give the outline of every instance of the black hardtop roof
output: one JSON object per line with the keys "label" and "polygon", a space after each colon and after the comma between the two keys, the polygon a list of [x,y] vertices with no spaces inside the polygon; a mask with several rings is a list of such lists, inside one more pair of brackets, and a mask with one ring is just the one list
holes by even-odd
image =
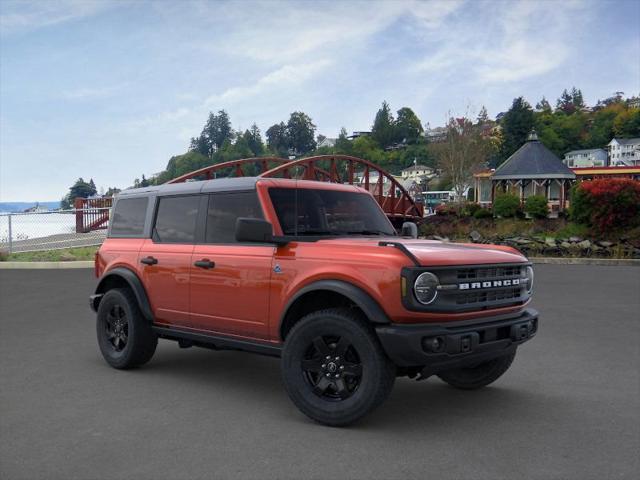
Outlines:
{"label": "black hardtop roof", "polygon": [[256,183],[260,177],[232,177],[209,180],[167,184],[123,190],[118,195],[118,197],[143,196],[154,195],[163,196],[167,195],[207,193],[234,191],[243,191],[255,189]]}

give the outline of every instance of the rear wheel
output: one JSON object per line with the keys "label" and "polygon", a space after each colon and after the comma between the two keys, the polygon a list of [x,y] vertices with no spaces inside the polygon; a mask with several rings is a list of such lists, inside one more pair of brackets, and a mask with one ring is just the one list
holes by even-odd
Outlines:
{"label": "rear wheel", "polygon": [[309,314],[298,322],[287,336],[282,357],[282,373],[285,387],[294,404],[307,416],[321,423],[334,426],[343,426],[354,422],[369,413],[386,399],[392,389],[395,379],[395,367],[386,356],[371,328],[361,317],[348,309],[328,309]]}
{"label": "rear wheel", "polygon": [[152,357],[157,346],[157,337],[153,332],[149,323],[143,316],[131,291],[127,289],[112,289],[107,292],[100,301],[97,316],[97,337],[99,346],[104,359],[113,367],[119,369],[126,369],[136,367],[148,362]]}
{"label": "rear wheel", "polygon": [[455,369],[439,373],[438,377],[450,385],[457,388],[469,390],[481,388],[494,382],[506,372],[515,358],[516,350],[514,349],[511,353],[472,367]]}

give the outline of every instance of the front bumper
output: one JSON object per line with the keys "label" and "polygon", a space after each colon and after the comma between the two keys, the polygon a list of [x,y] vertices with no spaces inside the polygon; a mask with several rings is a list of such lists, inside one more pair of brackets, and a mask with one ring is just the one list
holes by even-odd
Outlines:
{"label": "front bumper", "polygon": [[538,328],[538,311],[531,309],[526,309],[515,315],[511,314],[468,321],[442,324],[399,325],[395,324],[381,326],[376,328],[377,334],[387,355],[398,367],[423,367],[422,376],[431,375],[440,371],[474,365],[509,353],[519,345],[534,337]]}

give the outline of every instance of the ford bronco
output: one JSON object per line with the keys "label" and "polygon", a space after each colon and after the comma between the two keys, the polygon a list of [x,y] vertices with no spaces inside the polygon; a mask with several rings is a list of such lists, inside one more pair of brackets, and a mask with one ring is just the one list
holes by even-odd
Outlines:
{"label": "ford bronco", "polygon": [[95,257],[95,275],[100,279],[89,304],[97,313],[97,340],[106,362],[119,370],[140,366],[152,359],[159,339],[175,340],[184,348],[193,346],[247,351],[280,357],[283,383],[293,403],[306,415],[321,423],[337,426],[353,423],[382,403],[389,394],[398,375],[422,380],[434,375],[456,388],[474,389],[489,385],[505,373],[513,361],[518,346],[536,335],[538,313],[527,307],[532,293],[534,276],[530,262],[515,249],[498,246],[454,244],[415,239],[415,224],[407,224],[399,236],[369,191],[353,186],[299,180],[243,177],[172,184],[122,191],[115,200],[107,237]]}

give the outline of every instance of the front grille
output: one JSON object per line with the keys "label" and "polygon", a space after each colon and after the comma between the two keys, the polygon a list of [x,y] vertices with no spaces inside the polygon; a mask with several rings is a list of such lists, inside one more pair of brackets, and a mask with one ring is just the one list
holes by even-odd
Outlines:
{"label": "front grille", "polygon": [[420,267],[406,267],[403,272],[408,285],[413,285],[416,279],[422,272],[429,271],[438,276],[440,285],[435,300],[429,305],[420,304],[415,297],[413,288],[407,289],[407,294],[403,299],[403,304],[411,310],[435,312],[461,312],[480,311],[504,307],[522,305],[529,299],[526,270],[528,264],[496,264],[492,265],[462,266]]}
{"label": "front grille", "polygon": [[461,280],[482,279],[490,279],[502,277],[518,277],[522,274],[523,268],[522,266],[503,266],[505,267],[481,268],[466,268],[457,270],[457,278]]}
{"label": "front grille", "polygon": [[510,288],[505,290],[499,290],[484,292],[478,292],[459,294],[456,297],[456,305],[467,305],[501,301],[506,300],[518,299],[521,293],[521,288]]}

